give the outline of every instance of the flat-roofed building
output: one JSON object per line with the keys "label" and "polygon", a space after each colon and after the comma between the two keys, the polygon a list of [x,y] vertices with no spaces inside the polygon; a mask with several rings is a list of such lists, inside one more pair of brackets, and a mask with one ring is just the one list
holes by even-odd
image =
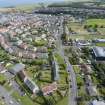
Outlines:
{"label": "flat-roofed building", "polygon": [[95,39],[97,40],[93,40],[93,42],[100,43],[105,43],[105,39]]}
{"label": "flat-roofed building", "polygon": [[38,92],[39,90],[38,86],[32,81],[30,81],[32,80],[26,77],[24,80],[25,85],[28,87],[33,94]]}
{"label": "flat-roofed building", "polygon": [[89,104],[92,105],[105,105],[105,102],[103,101],[94,100]]}
{"label": "flat-roofed building", "polygon": [[15,75],[21,71],[25,69],[25,65],[20,63],[17,64],[12,67],[11,67],[9,71],[13,74]]}
{"label": "flat-roofed building", "polygon": [[53,71],[54,79],[55,81],[59,80],[59,67],[58,62],[54,59],[53,63],[52,61]]}
{"label": "flat-roofed building", "polygon": [[94,47],[93,50],[93,55],[96,60],[101,60],[99,61],[103,60],[101,61],[105,60],[105,47]]}

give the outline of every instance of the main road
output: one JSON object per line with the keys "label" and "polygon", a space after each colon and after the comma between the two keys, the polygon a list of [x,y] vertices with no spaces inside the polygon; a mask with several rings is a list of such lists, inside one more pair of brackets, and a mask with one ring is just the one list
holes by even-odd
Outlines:
{"label": "main road", "polygon": [[20,105],[20,103],[19,103],[11,96],[12,92],[13,91],[9,92],[4,88],[4,87],[0,85],[0,97],[3,97],[6,104],[7,105]]}
{"label": "main road", "polygon": [[69,74],[70,81],[69,82],[69,89],[70,87],[69,92],[69,103],[67,104],[72,105],[77,105],[77,99],[76,101],[78,91],[77,90],[76,76],[72,66],[69,61],[68,57],[65,55],[64,50],[64,46],[62,44],[61,36],[64,29],[62,28],[64,28],[63,24],[63,20],[61,17],[60,23],[61,21],[61,25],[60,25],[58,33],[56,33],[57,37],[56,43],[57,47],[57,49],[59,53],[65,61],[67,67],[66,68],[66,69]]}

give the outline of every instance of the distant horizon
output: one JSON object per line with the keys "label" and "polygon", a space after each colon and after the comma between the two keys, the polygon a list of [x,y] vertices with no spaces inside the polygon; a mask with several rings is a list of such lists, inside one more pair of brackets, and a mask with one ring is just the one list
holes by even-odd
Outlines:
{"label": "distant horizon", "polygon": [[0,0],[0,7],[8,7],[21,5],[25,5],[32,4],[45,3],[49,3],[58,2],[62,2],[66,0]]}
{"label": "distant horizon", "polygon": [[75,2],[80,1],[90,1],[88,0],[0,0],[0,7],[9,7],[14,6],[14,7],[19,5],[23,5],[34,4],[43,3],[47,3],[60,2],[64,2],[71,1]]}

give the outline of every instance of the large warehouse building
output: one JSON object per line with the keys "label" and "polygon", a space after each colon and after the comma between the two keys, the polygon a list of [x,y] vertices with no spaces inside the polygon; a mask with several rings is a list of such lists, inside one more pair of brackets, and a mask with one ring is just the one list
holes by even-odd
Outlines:
{"label": "large warehouse building", "polygon": [[105,60],[105,47],[94,47],[93,50],[93,55],[95,59],[101,61]]}

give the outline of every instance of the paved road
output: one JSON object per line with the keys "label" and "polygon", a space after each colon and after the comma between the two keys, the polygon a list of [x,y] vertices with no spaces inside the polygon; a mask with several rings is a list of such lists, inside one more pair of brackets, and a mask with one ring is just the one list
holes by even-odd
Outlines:
{"label": "paved road", "polygon": [[[11,95],[12,91],[10,92],[8,92],[5,88],[0,85],[0,97],[4,97],[4,98],[6,105],[20,105]],[[11,102],[12,100],[12,104]]]}
{"label": "paved road", "polygon": [[[70,73],[70,81],[71,79],[70,85],[69,98],[69,105],[76,105],[77,103],[76,99],[77,97],[77,89],[76,76],[71,64],[70,64],[69,60],[67,56],[65,56],[64,51],[64,47],[63,47],[61,38],[62,32],[61,34],[62,30],[59,30],[59,32],[57,36],[57,43],[56,41],[58,52],[59,50],[59,53],[63,58],[64,59],[67,66],[66,70],[67,68],[67,71],[71,72]],[[58,29],[62,29],[63,27],[61,23],[61,27]],[[62,22],[64,21],[62,20],[61,20]]]}

